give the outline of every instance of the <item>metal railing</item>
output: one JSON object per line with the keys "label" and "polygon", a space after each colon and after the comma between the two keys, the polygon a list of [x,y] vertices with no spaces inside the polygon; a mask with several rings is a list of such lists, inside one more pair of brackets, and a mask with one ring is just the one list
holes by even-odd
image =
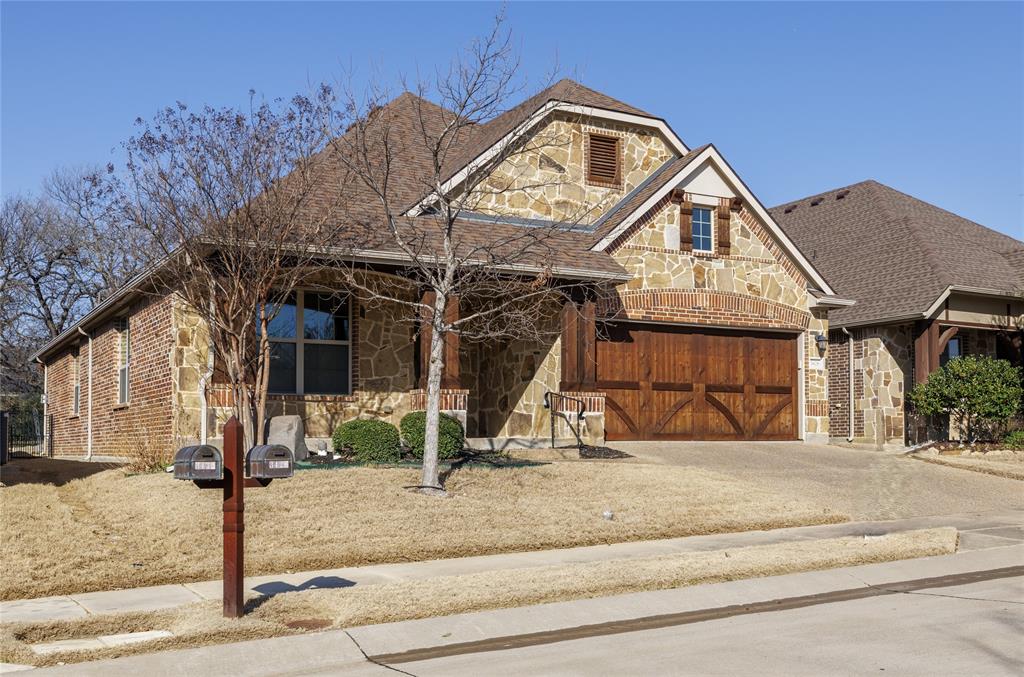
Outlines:
{"label": "metal railing", "polygon": [[34,411],[19,411],[15,412],[5,411],[0,413],[3,420],[0,443],[3,447],[5,461],[15,456],[52,456],[52,414],[44,417],[41,413]]}
{"label": "metal railing", "polygon": [[[551,391],[546,391],[543,398],[543,406],[550,411],[550,432],[552,448],[556,448],[556,419],[560,418],[564,419],[577,441],[577,448],[582,449],[584,445],[580,431],[580,427],[584,419],[585,403],[582,399]],[[563,411],[565,407],[560,406],[559,400],[566,400],[576,403],[577,409],[574,426],[573,420],[569,413]]]}

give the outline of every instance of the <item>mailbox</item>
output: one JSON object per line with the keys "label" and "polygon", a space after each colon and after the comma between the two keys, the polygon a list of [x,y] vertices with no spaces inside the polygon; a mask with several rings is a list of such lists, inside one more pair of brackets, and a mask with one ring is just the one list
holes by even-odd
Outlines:
{"label": "mailbox", "polygon": [[282,445],[258,445],[249,450],[246,456],[246,473],[248,477],[259,479],[272,479],[293,477],[294,468],[294,460],[292,452],[286,447]]}
{"label": "mailbox", "polygon": [[174,479],[191,480],[219,480],[223,478],[223,462],[221,452],[214,447],[209,445],[195,445],[181,448],[175,455],[174,464]]}

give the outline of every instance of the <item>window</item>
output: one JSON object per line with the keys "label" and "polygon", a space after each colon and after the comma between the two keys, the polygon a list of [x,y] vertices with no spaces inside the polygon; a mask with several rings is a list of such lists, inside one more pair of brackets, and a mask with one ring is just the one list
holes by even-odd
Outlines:
{"label": "window", "polygon": [[269,381],[269,392],[285,394],[347,394],[351,393],[350,372],[350,303],[347,295],[340,295],[300,291],[290,295],[281,305],[268,327],[271,359]]}
{"label": "window", "polygon": [[618,137],[595,134],[587,134],[587,181],[593,183],[620,185],[621,179],[620,141]]}
{"label": "window", "polygon": [[962,355],[960,340],[957,336],[949,339],[944,350],[940,356],[940,366],[944,366],[948,361]]}
{"label": "window", "polygon": [[80,347],[76,347],[72,355],[72,368],[73,394],[72,411],[73,415],[78,415],[80,411],[81,383],[81,364]]}
{"label": "window", "polygon": [[692,215],[692,238],[693,250],[698,251],[711,252],[713,244],[712,227],[714,215],[714,210],[706,207],[694,207]]}
{"label": "window", "polygon": [[115,328],[119,335],[118,340],[118,404],[127,404],[129,400],[129,392],[130,348],[130,333],[129,318],[125,317],[115,321]]}

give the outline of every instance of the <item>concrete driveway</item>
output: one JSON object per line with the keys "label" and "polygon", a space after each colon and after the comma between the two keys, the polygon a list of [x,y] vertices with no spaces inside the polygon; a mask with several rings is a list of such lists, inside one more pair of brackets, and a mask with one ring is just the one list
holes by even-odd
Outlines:
{"label": "concrete driveway", "polygon": [[732,476],[825,505],[847,514],[854,520],[892,519],[919,516],[993,512],[1024,508],[1024,482],[926,463],[905,457],[901,453],[885,452],[791,442],[615,442],[613,446],[636,456],[639,462],[699,467]]}

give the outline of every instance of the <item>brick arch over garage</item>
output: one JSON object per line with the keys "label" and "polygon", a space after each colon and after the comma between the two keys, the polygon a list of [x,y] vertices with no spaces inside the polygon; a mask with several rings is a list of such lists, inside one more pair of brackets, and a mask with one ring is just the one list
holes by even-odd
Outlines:
{"label": "brick arch over garage", "polygon": [[605,299],[598,309],[598,314],[605,319],[614,319],[708,325],[726,327],[759,328],[798,331],[806,330],[812,317],[809,313],[790,306],[769,300],[736,293],[710,290],[646,289],[621,292],[614,298]]}

